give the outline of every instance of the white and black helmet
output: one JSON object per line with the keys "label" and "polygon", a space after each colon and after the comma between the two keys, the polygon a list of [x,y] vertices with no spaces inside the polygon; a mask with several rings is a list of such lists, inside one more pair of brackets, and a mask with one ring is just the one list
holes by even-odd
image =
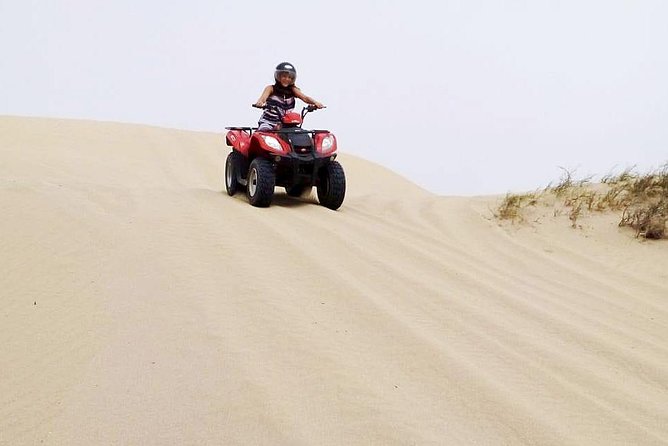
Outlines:
{"label": "white and black helmet", "polygon": [[291,63],[287,62],[282,62],[276,66],[274,76],[276,82],[279,82],[279,75],[282,73],[287,73],[291,75],[293,79],[292,81],[293,85],[296,80],[297,76],[296,68]]}

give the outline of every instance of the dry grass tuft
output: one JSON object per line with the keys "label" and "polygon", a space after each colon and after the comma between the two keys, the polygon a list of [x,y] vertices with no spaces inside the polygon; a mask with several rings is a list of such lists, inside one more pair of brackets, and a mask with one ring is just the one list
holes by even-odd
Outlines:
{"label": "dry grass tuft", "polygon": [[495,213],[495,217],[502,220],[521,221],[523,220],[522,209],[528,206],[535,206],[539,199],[540,195],[536,193],[514,194],[508,193],[505,197]]}
{"label": "dry grass tuft", "polygon": [[636,230],[636,236],[652,239],[666,238],[666,225],[668,221],[668,163],[658,170],[644,175],[633,176],[615,187],[622,187],[623,201],[622,199],[623,212],[619,226],[628,226]]}

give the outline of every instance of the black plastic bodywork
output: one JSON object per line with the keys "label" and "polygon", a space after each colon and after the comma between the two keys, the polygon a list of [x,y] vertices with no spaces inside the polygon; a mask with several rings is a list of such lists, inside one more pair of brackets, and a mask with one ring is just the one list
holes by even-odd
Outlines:
{"label": "black plastic bodywork", "polygon": [[285,155],[281,155],[279,160],[277,156],[272,156],[276,171],[276,186],[291,186],[297,185],[316,186],[318,182],[318,178],[321,167],[327,164],[332,159],[332,155],[328,155],[324,156],[316,152],[315,145],[313,140],[316,133],[330,133],[326,130],[307,130],[297,127],[289,127],[274,131],[278,137],[282,139],[290,145],[291,151]]}

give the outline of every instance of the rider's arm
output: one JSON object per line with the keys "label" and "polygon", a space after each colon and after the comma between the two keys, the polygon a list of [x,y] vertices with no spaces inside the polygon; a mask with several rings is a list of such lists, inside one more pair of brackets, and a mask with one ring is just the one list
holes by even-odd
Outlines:
{"label": "rider's arm", "polygon": [[312,98],[302,93],[300,89],[294,85],[293,89],[294,95],[298,98],[306,103],[311,105],[315,105],[318,108],[324,108],[325,106],[319,102]]}
{"label": "rider's arm", "polygon": [[256,101],[255,105],[260,107],[265,105],[268,98],[271,94],[273,90],[273,85],[266,86],[262,93],[258,100]]}

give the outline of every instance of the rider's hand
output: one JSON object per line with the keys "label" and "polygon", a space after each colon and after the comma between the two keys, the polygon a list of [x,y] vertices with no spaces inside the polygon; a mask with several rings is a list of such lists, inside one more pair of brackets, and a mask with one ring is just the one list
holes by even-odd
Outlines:
{"label": "rider's hand", "polygon": [[266,104],[266,102],[261,101],[257,101],[254,105],[257,107],[261,108],[265,106]]}
{"label": "rider's hand", "polygon": [[315,101],[313,105],[314,105],[319,109],[325,108],[326,106],[316,101]]}

